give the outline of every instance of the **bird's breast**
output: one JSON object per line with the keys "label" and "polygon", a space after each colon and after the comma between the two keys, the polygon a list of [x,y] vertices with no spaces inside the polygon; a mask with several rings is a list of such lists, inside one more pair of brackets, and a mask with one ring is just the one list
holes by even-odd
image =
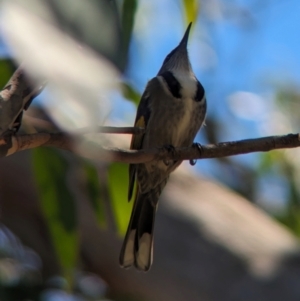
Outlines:
{"label": "bird's breast", "polygon": [[173,133],[174,146],[181,146],[186,137],[189,132],[190,127],[193,123],[193,118],[195,118],[194,113],[197,108],[197,103],[194,99],[196,93],[197,87],[197,79],[193,73],[181,72],[175,72],[174,75],[180,84],[181,88],[180,90],[181,98],[177,100],[175,105],[176,109],[176,118],[174,118],[174,135]]}
{"label": "bird's breast", "polygon": [[174,74],[178,82],[180,83],[181,89],[180,88],[181,99],[184,101],[188,99],[193,99],[197,90],[197,80],[194,74],[192,73],[182,72],[174,73]]}
{"label": "bird's breast", "polygon": [[173,127],[174,125],[173,134],[173,142],[174,146],[182,146],[182,141],[186,139],[185,138],[188,132],[192,122],[193,114],[195,107],[195,101],[191,98],[180,99],[180,103],[175,104],[176,108],[176,112],[174,117],[174,122]]}
{"label": "bird's breast", "polygon": [[175,97],[169,87],[174,80],[169,74],[167,78],[165,74],[163,76],[159,76],[153,80],[153,91],[150,97],[150,105],[151,115],[147,130],[147,133],[144,138],[143,145],[145,148],[150,147],[158,147],[166,145],[172,145],[175,147],[179,147],[188,146],[194,138],[194,134],[200,126],[203,121],[198,122],[201,118],[201,112],[202,103],[195,100],[195,96],[197,88],[197,80],[194,76],[190,76],[186,74],[175,74],[176,81],[180,82],[180,97]]}

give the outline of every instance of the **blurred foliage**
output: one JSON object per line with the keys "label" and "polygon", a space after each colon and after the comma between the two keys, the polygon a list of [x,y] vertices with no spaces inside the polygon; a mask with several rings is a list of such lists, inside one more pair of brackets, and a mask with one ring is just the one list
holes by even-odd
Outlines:
{"label": "blurred foliage", "polygon": [[1,69],[0,76],[0,87],[4,87],[10,78],[12,73],[16,69],[14,64],[12,60],[10,59],[1,59],[0,62],[0,71]]}
{"label": "blurred foliage", "polygon": [[182,2],[184,10],[187,23],[192,22],[196,22],[199,12],[200,1],[196,0],[182,0]]}
{"label": "blurred foliage", "polygon": [[[70,187],[70,178],[77,180],[86,193],[86,197],[90,201],[100,228],[107,226],[107,219],[104,201],[105,193],[103,187],[104,183],[100,180],[97,168],[92,163],[82,160],[76,162],[80,167],[82,171],[78,176],[74,167],[74,162],[67,157],[62,152],[52,149],[40,148],[33,151],[33,163],[38,192],[40,197],[42,209],[62,271],[65,282],[60,282],[60,289],[74,290],[75,270],[78,266],[79,252],[79,239],[76,202],[76,187]],[[111,60],[117,66],[121,69],[125,67],[134,24],[134,19],[138,2],[134,0],[123,0],[122,9],[118,11],[115,1],[68,1],[62,2],[54,0],[48,0],[46,5],[52,12],[62,30],[81,42],[88,45]],[[126,229],[132,205],[126,202],[127,184],[125,180],[127,176],[127,165],[113,164],[109,168],[108,175],[109,179],[108,192],[111,199],[115,218],[119,233],[123,234]],[[124,84],[124,95],[130,100],[137,104],[141,96],[128,84]],[[1,67],[3,79],[6,75],[3,85],[7,82],[13,70],[8,70],[9,60],[3,60]],[[40,10],[39,6],[32,5],[33,10]],[[44,15],[45,11],[40,11],[39,14]],[[33,5],[35,0],[31,0]],[[104,30],[99,32],[99,28]]]}
{"label": "blurred foliage", "polygon": [[101,278],[93,274],[89,273],[77,272],[74,282],[75,291],[71,293],[64,291],[66,280],[59,276],[54,276],[50,278],[45,282],[41,282],[41,270],[42,266],[40,257],[32,250],[23,246],[20,240],[7,228],[0,224],[0,301],[31,300],[48,301],[67,300],[72,301],[87,300],[91,301],[95,300],[107,300],[105,296],[107,292],[107,286]]}
{"label": "blurred foliage", "polygon": [[[300,163],[300,159],[297,155],[299,154],[298,149],[293,149],[294,155],[284,150],[268,152],[268,153],[261,154],[257,177],[263,177],[274,173],[283,178],[286,179],[287,184],[286,188],[287,192],[286,207],[280,212],[274,214],[274,217],[290,229],[300,238],[300,192],[299,185]],[[278,92],[275,99],[276,100],[275,104],[283,115],[284,115],[291,127],[295,129],[300,129],[300,124],[298,114],[299,103],[300,99],[300,90],[295,86],[289,84],[288,86],[278,86]]]}
{"label": "blurred foliage", "polygon": [[78,225],[76,209],[75,198],[70,186],[71,176],[72,170],[71,163],[61,155],[59,151],[49,148],[39,148],[33,150],[33,164],[36,177],[37,186],[43,211],[48,225],[61,267],[62,267],[64,276],[68,279],[68,284],[72,285],[74,269],[76,267],[79,254],[79,242]]}
{"label": "blurred foliage", "polygon": [[118,230],[120,234],[125,234],[128,224],[130,215],[132,208],[132,203],[130,204],[126,202],[128,190],[128,164],[114,163],[110,165],[108,171],[108,187],[113,208],[114,214],[116,221]]}
{"label": "blurred foliage", "polygon": [[290,84],[289,85],[283,86],[282,85],[278,87],[277,95],[275,100],[279,110],[283,113],[289,123],[291,123],[293,128],[297,129],[300,128],[300,121],[298,113],[299,109],[300,97],[300,91],[299,87],[295,84],[294,85]]}
{"label": "blurred foliage", "polygon": [[0,224],[0,300],[8,301],[12,300],[22,300],[25,298],[37,300],[38,293],[41,287],[41,262],[37,254],[31,250],[23,246],[19,239],[7,228],[4,225]]}
{"label": "blurred foliage", "polygon": [[101,184],[98,178],[98,174],[97,170],[91,163],[87,162],[83,162],[83,164],[86,176],[86,183],[88,198],[91,202],[92,207],[96,216],[98,223],[102,228],[106,226],[105,208],[104,203],[103,195],[103,191],[101,191]]}
{"label": "blurred foliage", "polygon": [[[105,56],[121,69],[124,69],[124,62],[122,62],[119,52],[121,41],[121,36],[119,15],[116,3],[114,0],[104,0],[100,1],[94,0],[67,0],[63,1],[57,0],[47,0],[46,2],[53,15],[61,28],[61,29],[80,42],[86,44],[97,52]],[[39,5],[34,5],[35,0],[30,0],[32,9],[39,10]],[[121,58],[126,62],[126,57]],[[27,6],[31,6],[28,2]]]}
{"label": "blurred foliage", "polygon": [[123,65],[124,67],[127,60],[129,48],[132,32],[134,24],[134,19],[137,7],[137,0],[124,0],[123,2],[122,13],[122,17],[121,22],[122,20],[122,56]]}
{"label": "blurred foliage", "polygon": [[[285,203],[283,209],[272,209],[272,203],[276,201],[276,193],[268,192],[266,202],[271,205],[265,205],[258,202],[261,205],[275,218],[291,230],[295,234],[300,238],[300,191],[299,187],[300,159],[298,161],[298,149],[292,150],[279,150],[257,154],[257,163],[253,166],[237,162],[234,157],[222,158],[218,159],[221,168],[226,171],[231,170],[233,175],[233,181],[228,177],[219,180],[224,182],[233,189],[244,196],[251,201],[255,201],[260,196],[260,189],[270,189],[264,186],[261,188],[258,184],[263,180],[268,180],[274,177],[285,182]],[[284,122],[287,134],[294,128],[293,132],[299,132],[300,124],[298,115],[298,111],[300,100],[300,91],[296,85],[289,83],[285,85],[281,84],[276,85],[275,89],[277,92],[274,99],[274,110],[280,113],[278,122]],[[216,143],[218,140],[217,136],[222,126],[219,120],[212,116],[207,121],[209,128],[205,129],[206,137],[210,143]]]}
{"label": "blurred foliage", "polygon": [[262,177],[270,174],[275,173],[287,179],[287,192],[288,190],[285,209],[279,213],[275,213],[274,217],[293,231],[296,235],[300,237],[300,193],[298,186],[299,182],[298,178],[299,168],[292,164],[285,155],[285,151],[274,151],[262,155],[258,172],[258,177]]}
{"label": "blurred foliage", "polygon": [[122,84],[122,90],[124,98],[131,101],[137,106],[139,103],[141,96],[139,92],[134,89],[135,88],[128,83],[124,82]]}

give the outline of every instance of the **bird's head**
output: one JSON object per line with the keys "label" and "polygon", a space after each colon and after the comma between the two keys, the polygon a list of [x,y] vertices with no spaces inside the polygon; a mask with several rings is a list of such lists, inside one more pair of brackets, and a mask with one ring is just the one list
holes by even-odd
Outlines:
{"label": "bird's head", "polygon": [[178,46],[169,53],[166,57],[158,73],[158,75],[159,75],[167,71],[176,72],[187,72],[191,71],[191,66],[188,55],[187,46],[189,35],[190,29],[192,24],[191,22],[188,26],[184,35]]}

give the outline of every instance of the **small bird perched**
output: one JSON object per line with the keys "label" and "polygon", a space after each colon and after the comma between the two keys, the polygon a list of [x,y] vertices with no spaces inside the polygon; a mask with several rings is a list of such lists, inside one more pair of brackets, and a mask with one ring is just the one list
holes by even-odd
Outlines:
{"label": "small bird perched", "polygon": [[[145,128],[145,133],[133,135],[131,143],[131,149],[145,149],[165,146],[170,148],[175,147],[189,147],[193,145],[193,141],[196,135],[204,121],[206,112],[206,101],[204,88],[194,74],[188,57],[187,44],[190,30],[192,23],[190,23],[179,45],[167,55],[156,77],[149,81],[140,101],[137,111],[135,126]],[[172,161],[155,161],[129,166],[129,182],[128,201],[132,199],[135,181],[136,187],[134,204],[128,228],[120,254],[120,265],[126,268],[134,265],[137,269],[145,271],[150,269],[152,262],[153,236],[155,216],[159,197],[168,180],[170,173],[180,165],[182,161]]]}

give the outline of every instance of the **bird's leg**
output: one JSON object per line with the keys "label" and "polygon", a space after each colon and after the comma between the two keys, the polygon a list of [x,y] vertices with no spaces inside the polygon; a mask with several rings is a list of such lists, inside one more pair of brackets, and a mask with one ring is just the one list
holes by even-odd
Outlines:
{"label": "bird's leg", "polygon": [[[200,143],[193,143],[192,147],[197,147],[197,148],[201,155],[202,150],[202,147]],[[189,160],[191,166],[193,166],[197,163],[197,159],[193,159]]]}

